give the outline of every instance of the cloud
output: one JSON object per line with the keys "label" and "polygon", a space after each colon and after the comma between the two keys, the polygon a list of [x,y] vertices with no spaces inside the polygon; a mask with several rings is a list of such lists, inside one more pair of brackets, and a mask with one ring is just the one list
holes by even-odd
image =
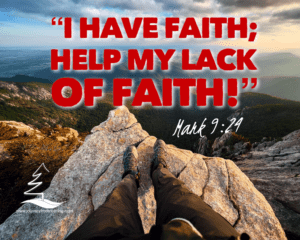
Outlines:
{"label": "cloud", "polygon": [[161,5],[161,8],[165,11],[170,13],[174,16],[181,17],[198,17],[201,13],[202,17],[204,17],[214,12],[215,8],[213,5],[214,0],[156,0],[154,1]]}
{"label": "cloud", "polygon": [[76,3],[71,0],[63,0],[59,2],[59,4],[57,0],[38,0],[40,1],[30,0],[23,1],[21,0],[11,0],[7,1],[4,1],[4,3],[1,3],[1,8],[11,11],[16,12],[39,16],[48,17],[48,16],[52,17],[56,16],[63,17],[77,17],[81,16],[81,8],[76,7]]}
{"label": "cloud", "polygon": [[52,5],[47,1],[35,1],[31,0],[25,1],[15,0],[11,0],[9,1],[5,1],[1,3],[1,8],[8,10],[15,10],[26,13],[39,13],[42,6],[48,8]]}
{"label": "cloud", "polygon": [[179,0],[155,0],[156,4],[157,3],[163,4],[162,5],[163,10],[168,11],[174,11],[179,10],[182,6],[183,4],[184,3]]}
{"label": "cloud", "polygon": [[142,0],[113,0],[115,1],[107,0],[97,0],[99,1],[91,0],[70,0],[72,1],[80,4],[85,6],[101,8],[110,8],[122,10],[137,10],[150,11],[154,11],[161,10],[159,6],[156,4],[154,0],[140,1]]}
{"label": "cloud", "polygon": [[164,17],[174,16],[183,19],[186,17],[196,17],[197,21],[201,22],[200,18],[205,17],[218,17],[230,15],[238,18],[242,16],[248,17],[249,21],[256,22],[259,26],[258,33],[277,32],[276,28],[281,25],[292,22],[297,23],[295,20],[300,19],[300,15],[299,0],[96,0],[25,0],[5,0],[1,5],[2,11],[12,12],[11,14],[24,18],[34,19],[41,22],[45,22],[50,25],[52,17],[72,17],[75,23],[73,27],[78,31],[78,22],[80,17],[100,17],[102,25],[108,17],[116,17],[120,23],[120,17],[130,17],[131,21],[135,16],[144,17],[155,16],[160,18],[158,25],[160,33],[164,31]]}
{"label": "cloud", "polygon": [[164,15],[188,16],[195,16],[199,14],[212,13],[212,0],[112,0],[68,0],[28,0],[24,1],[20,0],[10,0],[0,4],[1,8],[7,11],[13,11],[21,13],[34,14],[46,17],[58,16],[63,17],[78,17],[83,15],[83,10],[87,8],[104,9],[114,12],[129,13],[133,16],[137,16],[141,14],[152,14],[158,16]]}
{"label": "cloud", "polygon": [[[265,8],[271,6],[277,6],[286,5],[292,3],[299,3],[299,0],[217,0],[221,5],[226,7],[245,8],[250,8],[254,7],[261,8]],[[235,10],[233,9],[232,9],[230,10]]]}
{"label": "cloud", "polygon": [[4,1],[3,5],[1,2],[1,7],[7,10],[11,10],[16,11],[21,13],[25,13],[41,15],[45,16],[76,17],[82,15],[82,9],[89,7],[93,7],[97,6],[100,8],[108,7],[117,8],[121,8],[128,9],[130,5],[133,0],[129,0],[119,1],[121,0],[113,1],[93,1],[89,0],[85,1],[79,0],[63,0],[59,1],[55,0],[38,0],[40,1],[32,0],[28,0],[24,1],[20,0],[8,0],[10,1]]}
{"label": "cloud", "polygon": [[296,9],[294,9],[282,11],[277,13],[272,16],[279,19],[290,20],[300,20],[300,8]]}

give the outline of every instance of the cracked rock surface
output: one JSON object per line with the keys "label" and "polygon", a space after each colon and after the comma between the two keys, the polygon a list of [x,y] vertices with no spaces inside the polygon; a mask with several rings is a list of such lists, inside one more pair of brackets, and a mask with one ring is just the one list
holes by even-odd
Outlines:
{"label": "cracked rock surface", "polygon": [[271,146],[259,147],[254,148],[242,161],[237,161],[236,163],[243,172],[249,177],[256,187],[266,198],[270,204],[283,227],[290,239],[300,239],[300,158],[300,130],[297,130],[283,137],[282,141],[277,142]]}
{"label": "cracked rock surface", "polygon": [[[123,172],[123,153],[129,145],[137,145],[139,166],[141,177],[140,187],[138,191],[138,199],[139,209],[145,232],[148,232],[155,221],[156,202],[154,196],[154,190],[150,176],[150,166],[153,155],[153,148],[156,138],[148,135],[127,108],[123,106],[110,112],[107,121],[92,129],[92,134],[87,137],[83,145],[69,159],[66,163],[57,173],[53,179],[50,186],[45,192],[45,198],[52,201],[65,203],[52,211],[38,213],[33,211],[27,213],[21,210],[43,210],[31,204],[25,204],[5,221],[0,227],[0,239],[20,239],[24,240],[47,239],[63,239],[81,225],[91,212],[103,204],[107,196],[117,185],[121,180]],[[271,207],[262,194],[256,190],[251,182],[232,161],[219,158],[209,158],[199,154],[194,154],[190,151],[179,149],[172,145],[167,145],[168,157],[167,161],[173,174],[186,183],[188,188],[204,200],[209,205],[231,223],[240,232],[246,232],[254,239],[286,239],[285,234]]]}

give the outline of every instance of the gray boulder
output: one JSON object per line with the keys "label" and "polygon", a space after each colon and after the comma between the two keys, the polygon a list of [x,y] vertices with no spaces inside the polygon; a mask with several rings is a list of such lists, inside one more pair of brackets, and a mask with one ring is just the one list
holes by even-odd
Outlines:
{"label": "gray boulder", "polygon": [[[128,145],[137,145],[139,166],[141,173],[141,181],[138,196],[139,210],[145,231],[148,232],[151,226],[155,223],[156,205],[154,197],[154,189],[149,175],[151,160],[154,154],[153,148],[156,138],[148,135],[127,108],[123,106],[110,112],[107,120],[92,130],[92,134],[87,137],[84,143],[59,170],[53,179],[49,188],[44,192],[46,199],[57,202],[65,202],[60,206],[50,211],[36,206],[29,203],[25,204],[6,220],[0,227],[0,240],[15,239],[29,240],[46,239],[63,239],[81,225],[92,211],[102,205],[108,195],[121,180],[123,170],[122,155]],[[168,159],[170,170],[174,175],[186,183],[189,188],[226,219],[240,232],[248,232],[254,240],[277,239],[286,239],[285,234],[271,207],[263,195],[257,190],[249,179],[232,161],[214,157],[210,158],[199,154],[195,154],[190,151],[179,149],[172,145],[167,145]]]}

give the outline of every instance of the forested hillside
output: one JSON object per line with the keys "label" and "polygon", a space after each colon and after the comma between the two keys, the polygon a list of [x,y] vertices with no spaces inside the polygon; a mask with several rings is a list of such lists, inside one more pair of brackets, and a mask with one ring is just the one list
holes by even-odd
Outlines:
{"label": "forested hillside", "polygon": [[[196,107],[185,108],[178,106],[171,108],[152,108],[150,105],[143,108],[132,108],[130,99],[126,104],[130,111],[134,114],[145,130],[151,134],[163,139],[167,142],[182,148],[191,149],[195,141],[199,138],[199,134],[172,136],[180,119],[184,121],[183,127],[189,124],[193,125],[195,121],[198,129],[206,117],[206,128],[202,131],[203,135],[207,135],[208,139],[213,139],[222,135],[222,132],[228,127],[230,123],[227,119],[233,114],[238,119],[243,117],[238,133],[250,139],[251,142],[261,140],[261,138],[267,136],[273,138],[279,138],[295,130],[300,128],[300,102],[292,101],[274,97],[265,94],[253,93],[242,93],[239,100],[240,106],[236,109],[232,109],[227,107],[220,109],[210,107],[203,109]],[[112,94],[107,92],[105,96],[94,108],[90,109],[83,106],[76,109],[66,110],[58,107],[53,103],[51,95],[51,84],[32,82],[14,82],[0,81],[0,120],[14,120],[40,128],[45,127],[53,127],[57,125],[74,128],[80,132],[88,132],[93,127],[106,119],[109,111],[115,108],[112,103]],[[216,118],[218,118],[218,125],[213,134],[211,133],[215,126],[212,122]]]}

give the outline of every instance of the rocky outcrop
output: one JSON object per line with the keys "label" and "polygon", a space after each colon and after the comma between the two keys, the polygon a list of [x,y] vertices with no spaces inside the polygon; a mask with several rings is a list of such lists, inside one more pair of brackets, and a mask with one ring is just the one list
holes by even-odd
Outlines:
{"label": "rocky outcrop", "polygon": [[251,180],[259,191],[262,192],[274,210],[283,227],[290,239],[300,239],[300,156],[300,129],[284,137],[282,141],[276,142],[264,140],[254,148],[244,157],[242,161],[237,161],[236,163],[240,168]]}
{"label": "rocky outcrop", "polygon": [[202,136],[204,137],[199,138],[198,142],[195,143],[193,147],[193,151],[202,155],[209,156],[210,154],[210,150],[211,150],[209,142],[206,136]]}
{"label": "rocky outcrop", "polygon": [[251,147],[251,144],[244,138],[243,137],[232,132],[230,132],[223,134],[220,138],[216,138],[212,146],[212,156],[234,159],[240,156],[241,155],[245,154],[250,151]]}
{"label": "rocky outcrop", "polygon": [[265,137],[259,142],[255,142],[252,144],[252,148],[256,150],[254,151],[261,151],[268,147],[269,147],[275,144],[276,142],[276,140],[272,139],[274,140],[268,141],[269,140]]}
{"label": "rocky outcrop", "polygon": [[38,138],[39,139],[46,137],[56,138],[59,141],[67,141],[71,138],[75,138],[79,139],[79,134],[77,130],[70,128],[66,127],[62,127],[58,125],[54,128],[48,128],[49,133],[48,131],[43,133],[37,129],[27,125],[21,122],[11,121],[0,121],[0,140],[9,140],[25,136],[34,136]]}
{"label": "rocky outcrop", "polygon": [[[25,124],[21,122],[11,121],[0,121],[0,130],[3,135],[0,139],[3,139],[8,140],[24,136],[24,135],[29,136],[34,136],[38,138],[39,139],[46,137],[42,132]],[[47,138],[48,137],[56,138],[59,141],[68,141],[68,139],[73,138],[78,138],[79,134],[77,130],[71,128],[58,126],[55,128],[50,130],[52,131],[47,134]],[[3,133],[2,132],[3,129],[5,129]]]}
{"label": "rocky outcrop", "polygon": [[49,171],[43,172],[42,186],[39,186],[39,192],[44,191],[49,185],[52,179],[58,170],[78,148],[82,145],[83,141],[81,140],[84,135],[78,136],[78,132],[70,128],[63,128],[58,126],[54,128],[43,128],[40,131],[21,122],[7,121],[0,121],[0,187],[0,207],[1,211],[0,218],[0,225],[13,213],[20,207],[20,203],[29,198],[23,193],[31,188],[28,184],[31,180],[32,175],[43,162]]}
{"label": "rocky outcrop", "polygon": [[37,86],[29,88],[30,87],[22,86],[22,87],[13,82],[10,82],[0,81],[0,89],[3,89],[9,91],[5,94],[6,93],[0,93],[0,97],[1,96],[7,99],[12,98],[19,98],[27,100],[50,100],[52,97],[51,92],[43,87],[37,87]]}
{"label": "rocky outcrop", "polygon": [[[127,108],[123,106],[110,112],[107,120],[91,130],[92,134],[87,137],[84,143],[70,158],[54,177],[49,188],[44,193],[46,199],[57,202],[65,202],[54,210],[37,213],[42,208],[29,204],[24,205],[0,226],[0,239],[63,239],[81,225],[90,213],[103,204],[107,196],[120,181],[123,172],[122,157],[124,151],[130,145],[137,145],[139,167],[141,174],[141,180],[138,195],[139,210],[145,231],[148,232],[151,226],[155,223],[156,205],[153,186],[150,177],[150,166],[153,155],[153,148],[156,138],[148,135]],[[251,182],[232,161],[219,158],[209,158],[199,154],[195,154],[190,151],[179,149],[171,145],[167,145],[168,159],[170,170],[174,175],[184,181],[193,192],[202,197],[204,201],[225,218],[240,232],[247,232],[255,239],[286,239],[285,234],[272,209],[262,194],[258,192]]]}
{"label": "rocky outcrop", "polygon": [[[272,140],[265,137],[260,141],[252,144],[252,149],[249,142],[241,141],[237,139],[234,141],[233,133],[225,133],[220,138],[216,138],[212,147],[212,155],[216,157],[223,157],[232,159],[251,180],[255,186],[266,198],[274,210],[276,215],[280,221],[290,240],[291,239],[300,239],[300,232],[299,228],[300,224],[300,139],[300,129],[287,135],[280,141]],[[207,143],[206,138],[200,138],[197,148],[200,152]]]}
{"label": "rocky outcrop", "polygon": [[[60,127],[57,129],[56,127],[50,135],[50,137],[54,137],[59,141],[66,141],[71,138],[78,138],[79,134],[77,130],[71,128],[65,127],[64,128]],[[55,131],[56,130],[58,131]]]}
{"label": "rocky outcrop", "polygon": [[[2,128],[9,128],[8,131],[11,130],[12,134],[10,137],[11,138],[15,138],[26,135],[29,136],[35,135],[36,136],[39,138],[43,137],[42,136],[42,133],[38,130],[31,127],[21,122],[11,121],[0,121],[1,127]],[[12,131],[15,130],[17,131]],[[7,138],[6,140],[8,140]]]}

